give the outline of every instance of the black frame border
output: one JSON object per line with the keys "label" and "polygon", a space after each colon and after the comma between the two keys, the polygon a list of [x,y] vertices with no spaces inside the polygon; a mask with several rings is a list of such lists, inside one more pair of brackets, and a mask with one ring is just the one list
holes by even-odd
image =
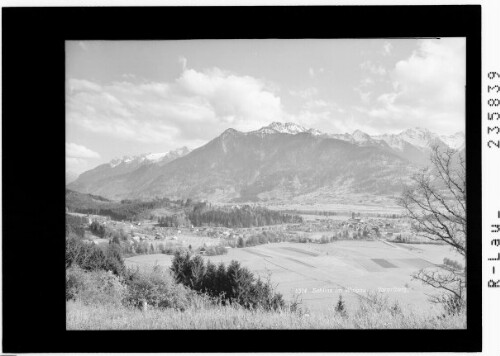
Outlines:
{"label": "black frame border", "polygon": [[[3,213],[3,351],[14,353],[55,352],[389,352],[476,352],[482,350],[481,224],[481,5],[411,5],[407,6],[275,6],[207,7],[53,7],[25,8],[11,7],[2,9],[3,118],[2,123]],[[369,330],[213,331],[65,331],[64,271],[65,137],[65,79],[64,40],[182,39],[317,38],[392,38],[396,37],[466,37],[466,144],[469,246],[467,253],[468,299],[467,330]]]}

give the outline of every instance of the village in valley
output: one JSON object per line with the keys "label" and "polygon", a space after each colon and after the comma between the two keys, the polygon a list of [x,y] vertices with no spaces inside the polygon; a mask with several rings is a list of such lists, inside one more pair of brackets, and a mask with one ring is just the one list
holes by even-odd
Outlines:
{"label": "village in valley", "polygon": [[227,248],[237,247],[238,241],[263,232],[271,232],[280,236],[279,242],[291,241],[317,243],[328,242],[335,240],[360,240],[381,239],[396,242],[417,242],[422,240],[411,229],[411,222],[399,215],[386,213],[384,217],[362,217],[361,213],[352,212],[350,216],[342,215],[335,215],[331,212],[327,212],[323,215],[302,215],[305,220],[301,223],[297,223],[244,228],[231,228],[220,226],[204,226],[196,227],[190,224],[181,225],[170,227],[160,226],[157,219],[137,221],[116,221],[107,216],[77,213],[72,212],[67,214],[83,218],[89,230],[86,234],[86,241],[96,244],[109,243],[109,238],[102,238],[91,233],[90,226],[94,223],[102,225],[108,230],[121,231],[127,235],[129,240],[136,243],[145,242],[150,243],[156,246],[162,243],[174,244],[180,247],[195,248],[197,252],[203,255],[207,246],[221,245]]}

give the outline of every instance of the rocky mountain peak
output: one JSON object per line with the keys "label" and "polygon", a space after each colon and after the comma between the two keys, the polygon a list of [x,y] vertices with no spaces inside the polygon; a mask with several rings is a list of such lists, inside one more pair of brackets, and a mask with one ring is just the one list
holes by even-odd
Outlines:
{"label": "rocky mountain peak", "polygon": [[364,132],[360,130],[355,130],[352,134],[352,138],[356,141],[361,142],[365,142],[370,140],[371,138],[369,135]]}

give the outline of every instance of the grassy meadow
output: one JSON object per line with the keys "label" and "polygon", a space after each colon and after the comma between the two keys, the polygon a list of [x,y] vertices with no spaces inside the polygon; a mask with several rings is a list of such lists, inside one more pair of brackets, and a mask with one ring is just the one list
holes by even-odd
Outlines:
{"label": "grassy meadow", "polygon": [[338,312],[333,307],[325,312],[317,313],[301,313],[286,311],[268,311],[258,310],[254,311],[235,306],[202,306],[181,311],[172,309],[150,309],[145,312],[135,308],[128,308],[124,306],[94,305],[89,305],[76,301],[69,301],[67,305],[67,326],[68,330],[161,329],[462,329],[466,327],[466,320],[465,315],[451,316],[440,318],[435,315],[424,315],[405,310],[396,310],[390,307],[385,309],[376,305],[361,307],[356,310],[347,310],[345,314]]}

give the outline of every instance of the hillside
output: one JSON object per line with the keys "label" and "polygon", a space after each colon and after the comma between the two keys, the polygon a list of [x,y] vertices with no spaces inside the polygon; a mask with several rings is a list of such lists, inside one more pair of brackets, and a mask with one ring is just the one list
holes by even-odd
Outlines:
{"label": "hillside", "polygon": [[113,219],[118,220],[123,220],[134,221],[149,217],[151,213],[154,209],[165,208],[171,208],[178,209],[183,206],[183,201],[174,201],[167,199],[157,199],[149,201],[135,200],[112,201],[102,197],[90,194],[86,194],[66,189],[66,207],[68,212],[87,214],[92,214],[108,216]]}
{"label": "hillside", "polygon": [[159,167],[169,162],[185,155],[190,152],[188,148],[183,147],[176,150],[163,153],[147,154],[132,157],[128,156],[119,159],[115,159],[106,164],[99,165],[95,168],[83,173],[74,181],[67,186],[71,189],[80,192],[104,195],[110,197],[119,197],[123,198],[127,196],[129,192],[134,190],[134,185],[128,184],[134,181],[135,177],[140,176],[151,169]]}

